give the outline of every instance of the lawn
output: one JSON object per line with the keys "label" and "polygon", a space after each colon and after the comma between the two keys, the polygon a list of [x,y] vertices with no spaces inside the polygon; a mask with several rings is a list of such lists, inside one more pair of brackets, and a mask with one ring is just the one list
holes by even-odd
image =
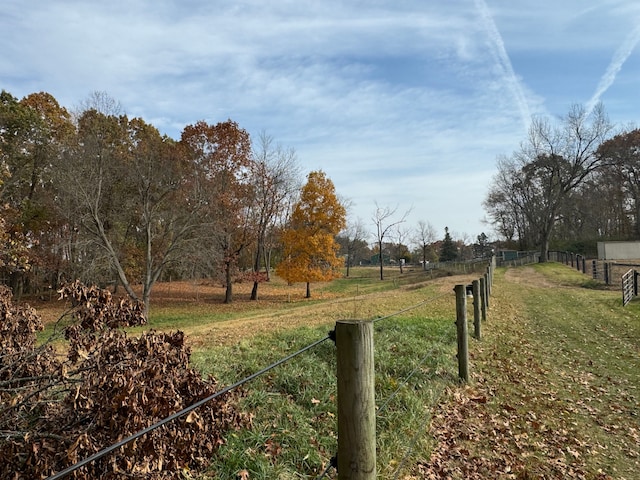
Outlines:
{"label": "lawn", "polygon": [[[199,283],[159,284],[152,302],[150,329],[184,331],[192,348],[192,363],[206,375],[212,375],[224,384],[234,383],[327,336],[337,320],[350,318],[375,319],[378,478],[524,479],[537,478],[634,479],[640,469],[640,349],[640,299],[622,308],[620,294],[561,264],[546,264],[496,270],[488,318],[480,341],[469,339],[471,380],[467,386],[457,381],[454,285],[478,278],[479,274],[434,276],[431,272],[386,270],[384,282],[377,279],[378,269],[352,269],[350,278],[312,286],[312,299],[304,299],[304,285],[288,285],[276,279],[262,286],[258,302],[248,301],[249,285],[236,285],[233,305],[222,305],[222,286]],[[337,477],[334,469],[326,467],[337,449],[335,371],[335,345],[327,340],[242,386],[241,408],[253,415],[252,429],[233,432],[213,459],[209,472],[201,476],[184,472],[185,478],[278,479]]]}

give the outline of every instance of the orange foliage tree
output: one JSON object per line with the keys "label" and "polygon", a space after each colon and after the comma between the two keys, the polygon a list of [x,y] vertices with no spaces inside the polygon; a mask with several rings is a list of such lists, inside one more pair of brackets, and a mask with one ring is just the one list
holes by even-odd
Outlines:
{"label": "orange foliage tree", "polygon": [[310,282],[327,281],[340,276],[339,270],[343,262],[337,255],[340,248],[334,237],[346,226],[346,210],[337,198],[333,182],[321,171],[314,171],[308,175],[307,182],[302,189],[299,201],[295,205],[289,224],[282,234],[283,252],[283,259],[276,269],[278,274],[290,283],[299,282],[307,282],[306,298],[310,298]]}
{"label": "orange foliage tree", "polygon": [[235,122],[229,120],[212,126],[203,121],[184,128],[181,143],[186,147],[193,162],[197,165],[200,184],[204,190],[202,218],[202,234],[208,246],[199,245],[199,249],[214,263],[218,265],[224,276],[225,292],[225,303],[231,303],[233,298],[233,280],[238,271],[238,261],[243,250],[255,240],[255,231],[251,214],[255,198],[250,176],[253,165],[249,134]]}

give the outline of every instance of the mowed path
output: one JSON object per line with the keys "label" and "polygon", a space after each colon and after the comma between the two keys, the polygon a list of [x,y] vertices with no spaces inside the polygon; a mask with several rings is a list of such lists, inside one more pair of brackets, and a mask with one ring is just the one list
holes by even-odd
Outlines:
{"label": "mowed path", "polygon": [[[440,312],[448,309],[453,322],[455,318],[455,298],[453,289],[456,284],[471,283],[478,275],[460,275],[439,278],[387,291],[362,294],[340,298],[328,298],[325,293],[322,298],[313,298],[309,301],[298,301],[291,303],[281,303],[275,307],[270,301],[263,310],[259,308],[252,310],[228,320],[220,320],[210,323],[182,327],[191,345],[197,348],[205,345],[234,343],[253,336],[279,332],[289,329],[326,325],[328,332],[338,320],[351,319],[370,319],[392,314],[415,305],[425,302],[417,314],[428,314],[429,309]],[[421,287],[428,287],[428,292]]]}
{"label": "mowed path", "polygon": [[497,275],[483,340],[470,342],[472,379],[469,385],[450,389],[446,400],[434,410],[430,433],[437,443],[430,458],[415,464],[410,478],[491,479],[637,479],[640,466],[640,320],[633,310],[622,309],[619,292],[587,289],[562,279],[564,265],[511,268]]}

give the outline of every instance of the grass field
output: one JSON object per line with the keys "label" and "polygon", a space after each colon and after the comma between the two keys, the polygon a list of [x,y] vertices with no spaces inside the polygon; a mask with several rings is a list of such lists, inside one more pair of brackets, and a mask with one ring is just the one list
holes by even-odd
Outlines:
{"label": "grass field", "polygon": [[[640,468],[640,299],[622,308],[620,292],[605,288],[567,266],[546,264],[497,270],[483,340],[470,339],[472,377],[469,385],[458,384],[455,354],[455,300],[452,286],[477,278],[479,274],[433,278],[425,272],[387,272],[387,280],[380,282],[375,269],[356,269],[350,278],[312,287],[312,299],[303,299],[304,285],[289,286],[276,280],[262,286],[259,302],[246,301],[249,285],[236,286],[236,304],[223,306],[221,286],[194,284],[159,285],[152,305],[150,327],[159,330],[184,330],[193,349],[192,363],[203,372],[229,385],[326,336],[337,320],[346,318],[381,319],[375,323],[378,478],[525,479],[542,478],[635,479]],[[335,345],[329,340],[243,386],[242,408],[253,415],[253,428],[232,433],[213,460],[209,473],[197,478],[294,479],[319,477],[336,451]],[[325,478],[336,478],[332,468]]]}

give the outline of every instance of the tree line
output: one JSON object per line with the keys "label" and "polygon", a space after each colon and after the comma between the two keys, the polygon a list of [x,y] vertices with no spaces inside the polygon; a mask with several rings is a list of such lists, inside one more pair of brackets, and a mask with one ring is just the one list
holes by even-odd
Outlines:
{"label": "tree line", "polygon": [[597,240],[640,240],[640,130],[634,127],[616,128],[610,121],[601,103],[589,112],[580,105],[574,105],[564,117],[555,122],[542,118],[533,120],[527,137],[516,152],[498,159],[498,169],[484,202],[489,221],[503,240],[514,248],[525,250],[538,248],[544,262],[551,246],[564,249],[570,248],[581,253],[592,253],[584,250],[594,249]]}
{"label": "tree line", "polygon": [[304,180],[295,151],[281,146],[263,132],[256,140],[231,119],[211,125],[202,120],[184,127],[178,140],[171,139],[140,118],[128,118],[119,103],[103,92],[94,92],[72,112],[60,105],[52,95],[41,91],[19,99],[4,90],[0,93],[0,283],[7,283],[16,295],[58,290],[63,283],[78,280],[85,284],[122,290],[148,307],[153,286],[159,280],[209,278],[225,286],[225,302],[233,302],[233,284],[238,281],[253,281],[251,300],[257,300],[260,282],[268,280],[273,267],[287,282],[305,282],[310,297],[310,282],[329,280],[341,274],[340,267],[367,264],[379,265],[382,280],[384,264],[423,263],[476,256],[468,240],[453,242],[448,231],[440,241],[432,225],[421,220],[413,230],[404,225],[409,212],[396,216],[396,209],[377,205],[371,218],[375,240],[369,247],[370,231],[361,219],[347,222],[348,201],[340,199],[331,181],[323,171],[310,172]]}
{"label": "tree line", "polygon": [[[252,299],[257,299],[259,282],[269,273],[275,252],[281,275],[299,282],[292,265],[311,274],[309,281],[330,277],[335,265],[335,236],[344,226],[345,210],[338,200],[331,180],[322,172],[311,172],[304,188],[295,152],[275,144],[265,133],[253,143],[247,132],[231,119],[214,125],[201,121],[184,127],[179,140],[171,139],[140,118],[130,118],[122,112],[118,103],[103,93],[92,94],[82,107],[72,114],[47,93],[33,93],[20,100],[3,90],[0,97],[0,277],[13,288],[14,294],[28,288],[32,293],[45,285],[56,290],[64,282],[78,279],[85,283],[123,288],[131,298],[140,299],[148,309],[152,287],[160,278],[217,278],[226,287],[225,302],[233,301],[233,283],[239,279],[254,281]],[[322,240],[308,256],[285,264],[305,235]],[[292,242],[283,256],[282,240]],[[316,230],[307,231],[310,217]]]}

